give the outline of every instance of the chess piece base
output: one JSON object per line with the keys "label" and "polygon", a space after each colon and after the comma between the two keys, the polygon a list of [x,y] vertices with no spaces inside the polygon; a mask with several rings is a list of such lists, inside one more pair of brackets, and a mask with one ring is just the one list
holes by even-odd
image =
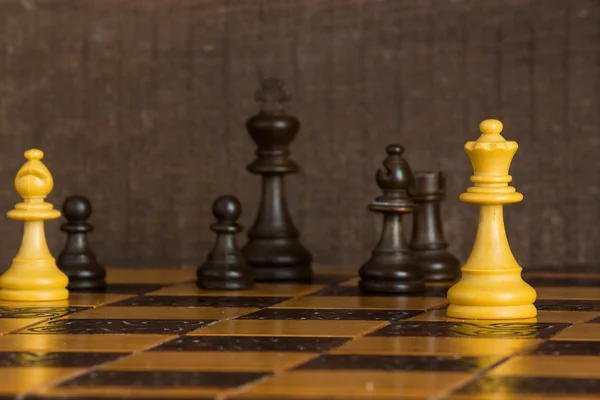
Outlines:
{"label": "chess piece base", "polygon": [[23,290],[1,289],[0,292],[0,300],[27,302],[50,301],[54,301],[65,300],[69,298],[69,291],[65,289],[31,290]]}
{"label": "chess piece base", "polygon": [[249,268],[232,268],[225,265],[216,265],[212,264],[211,268],[200,267],[197,272],[197,286],[202,289],[209,290],[243,290],[250,289],[254,286],[253,271]]}
{"label": "chess piece base", "polygon": [[253,288],[253,281],[245,280],[232,280],[212,279],[204,278],[201,281],[197,281],[198,288],[206,290],[247,290]]}
{"label": "chess piece base", "polygon": [[392,281],[388,282],[384,281],[367,281],[361,280],[359,283],[359,289],[365,293],[398,294],[414,293],[421,292],[425,289],[422,280],[406,281]]}
{"label": "chess piece base", "polygon": [[434,250],[414,251],[413,255],[416,263],[418,263],[423,271],[426,281],[456,281],[461,275],[459,260],[443,248],[438,250]]}
{"label": "chess piece base", "polygon": [[85,279],[81,280],[73,279],[70,278],[69,284],[67,288],[70,290],[81,290],[98,289],[102,289],[107,286],[106,282],[102,279],[95,280]]}
{"label": "chess piece base", "polygon": [[82,290],[97,289],[101,289],[106,288],[107,284],[104,278],[95,278],[91,276],[82,276],[81,271],[76,274],[70,274],[67,270],[65,272],[69,278],[69,284],[66,289],[73,290]]}
{"label": "chess piece base", "polygon": [[105,277],[106,273],[105,269],[95,261],[84,255],[74,255],[62,254],[59,258],[57,263],[61,271],[65,273],[69,279],[69,283],[67,289],[71,290],[88,289],[98,289],[106,287]]}
{"label": "chess piece base", "polygon": [[534,305],[508,306],[467,306],[451,304],[446,311],[449,318],[459,319],[498,320],[530,319],[536,317],[537,311]]}
{"label": "chess piece base", "polygon": [[308,267],[300,267],[298,266],[288,267],[277,265],[273,266],[269,265],[270,266],[254,266],[252,267],[255,272],[255,281],[260,282],[310,282],[313,276],[312,270]]}
{"label": "chess piece base", "polygon": [[51,301],[68,299],[69,293],[66,288],[68,284],[68,278],[56,265],[53,258],[49,257],[42,260],[37,261],[19,258],[15,258],[11,266],[0,278],[0,299],[14,301]]}
{"label": "chess piece base", "polygon": [[409,255],[387,254],[375,253],[372,259],[363,266],[359,272],[360,279],[359,284],[359,289],[364,292],[373,293],[399,294],[421,292],[425,290],[425,285],[422,274],[418,265],[407,259],[402,260]]}
{"label": "chess piece base", "polygon": [[447,297],[450,304],[447,313],[448,318],[471,319],[524,319],[536,317],[537,311],[534,305],[536,298],[536,291],[521,278],[521,268],[491,269],[473,269],[463,267],[461,280],[449,289]]}
{"label": "chess piece base", "polygon": [[312,261],[312,255],[300,244],[296,238],[283,238],[277,239],[269,238],[265,239],[257,238],[252,238],[242,250],[247,264],[253,269],[255,277],[254,281],[272,282],[287,281],[308,281],[312,278],[313,274],[311,267]]}

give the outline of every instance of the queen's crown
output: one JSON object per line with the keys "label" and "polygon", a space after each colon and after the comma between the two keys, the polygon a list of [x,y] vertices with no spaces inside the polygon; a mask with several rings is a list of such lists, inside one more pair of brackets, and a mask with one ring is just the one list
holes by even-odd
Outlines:
{"label": "queen's crown", "polygon": [[522,200],[522,195],[516,192],[514,188],[507,185],[512,181],[509,171],[512,160],[518,148],[518,144],[514,141],[508,141],[500,134],[504,126],[499,120],[489,119],[481,122],[479,126],[482,135],[475,141],[466,142],[464,148],[470,159],[475,174],[469,178],[475,186],[467,189],[467,193],[463,193],[460,197],[465,202],[484,204],[499,204],[517,202]]}

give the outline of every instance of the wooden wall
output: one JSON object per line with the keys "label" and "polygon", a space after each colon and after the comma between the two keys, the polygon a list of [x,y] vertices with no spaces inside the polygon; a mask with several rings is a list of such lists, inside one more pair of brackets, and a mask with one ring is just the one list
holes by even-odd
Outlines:
{"label": "wooden wall", "polygon": [[[367,211],[367,205],[379,192],[373,178],[389,143],[401,142],[414,169],[442,169],[448,172],[448,197],[444,205],[445,229],[453,251],[464,260],[471,248],[476,228],[477,208],[458,201],[458,195],[470,185],[471,166],[463,149],[464,141],[477,139],[479,120],[498,117],[505,123],[505,136],[520,143],[511,171],[516,188],[526,196],[523,203],[506,207],[510,243],[521,264],[595,263],[600,255],[600,0],[369,0],[2,0],[0,8],[0,210],[7,211],[19,200],[12,183],[27,147],[42,148],[56,183],[50,199],[58,208],[65,197],[76,192],[87,195],[95,204],[93,246],[105,264],[140,266],[199,264],[211,245],[211,202],[223,193],[237,194],[245,206],[242,222],[248,227],[256,212],[260,181],[244,169],[254,156],[254,147],[244,128],[244,120],[257,110],[252,94],[260,77],[276,76],[286,81],[293,98],[289,108],[304,124],[292,147],[293,157],[304,169],[286,181],[289,205],[305,242],[319,263],[357,269],[375,244],[381,219]],[[1,219],[0,264],[6,268],[18,249],[22,229],[21,222]],[[48,242],[56,253],[64,241],[55,220],[47,225]]]}

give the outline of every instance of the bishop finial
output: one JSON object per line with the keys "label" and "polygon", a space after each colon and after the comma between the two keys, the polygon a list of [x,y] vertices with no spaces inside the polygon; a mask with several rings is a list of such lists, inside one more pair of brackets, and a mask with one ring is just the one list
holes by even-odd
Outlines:
{"label": "bishop finial", "polygon": [[28,199],[40,196],[45,197],[52,191],[54,183],[50,172],[41,160],[44,154],[40,149],[29,149],[23,154],[27,161],[20,169],[17,174],[14,184],[17,191],[24,199]]}
{"label": "bishop finial", "polygon": [[44,156],[44,154],[42,150],[36,149],[28,149],[24,154],[25,158],[28,160],[41,160]]}
{"label": "bishop finial", "polygon": [[265,112],[275,112],[284,110],[283,103],[289,101],[291,96],[286,92],[284,84],[281,80],[274,78],[267,78],[261,82],[261,86],[255,91],[255,99],[261,103],[261,110]]}
{"label": "bishop finial", "polygon": [[408,190],[411,186],[413,181],[413,175],[410,166],[402,156],[404,152],[404,147],[397,144],[391,144],[386,147],[387,156],[383,162],[384,169],[377,170],[377,183],[387,197],[402,198],[408,197]]}

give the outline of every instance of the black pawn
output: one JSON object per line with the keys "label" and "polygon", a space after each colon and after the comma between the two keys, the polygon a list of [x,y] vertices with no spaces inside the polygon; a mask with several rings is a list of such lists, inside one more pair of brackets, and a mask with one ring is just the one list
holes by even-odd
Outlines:
{"label": "black pawn", "polygon": [[458,259],[448,251],[448,245],[444,237],[440,208],[440,204],[445,194],[445,174],[441,172],[424,171],[415,173],[415,183],[412,193],[412,198],[419,207],[413,219],[413,229],[410,247],[413,252],[416,261],[421,267],[425,275],[425,279],[431,281],[449,281],[456,280],[460,275],[460,265]]}
{"label": "black pawn", "polygon": [[360,281],[359,286],[363,292],[372,293],[394,293],[398,294],[424,291],[425,287],[423,274],[419,266],[414,262],[403,230],[402,215],[415,212],[416,206],[409,197],[409,190],[414,178],[410,167],[402,155],[404,148],[399,145],[390,145],[386,147],[387,157],[383,163],[385,170],[378,170],[376,177],[378,185],[383,191],[384,195],[377,198],[369,206],[369,210],[383,213],[384,221],[380,239],[369,260],[359,270]]}
{"label": "black pawn", "polygon": [[282,104],[290,99],[281,81],[274,79],[265,79],[256,93],[256,98],[261,104],[261,109],[258,114],[248,119],[246,126],[251,137],[258,147],[256,160],[247,167],[249,171],[262,177],[262,195],[258,214],[248,234],[248,241],[242,250],[247,262],[254,270],[256,281],[301,281],[310,280],[312,276],[312,256],[299,240],[300,233],[295,227],[287,207],[284,192],[284,175],[298,173],[300,167],[289,158],[289,146],[300,129],[300,123],[297,118],[286,113]]}
{"label": "black pawn", "polygon": [[61,230],[67,234],[67,241],[57,260],[58,267],[69,277],[68,290],[105,288],[106,284],[105,280],[106,272],[103,266],[98,263],[94,254],[89,245],[87,235],[95,228],[86,221],[92,215],[92,207],[89,201],[86,197],[79,195],[75,195],[67,198],[64,202],[62,208],[63,214],[67,221],[61,226]]}
{"label": "black pawn", "polygon": [[242,206],[234,196],[225,195],[219,197],[214,201],[212,210],[217,222],[211,225],[211,230],[217,234],[216,242],[206,261],[197,269],[197,284],[201,289],[224,290],[237,290],[248,289],[253,286],[253,272],[246,263],[243,256],[236,243],[235,235],[242,230],[242,226],[236,223],[241,214]]}

